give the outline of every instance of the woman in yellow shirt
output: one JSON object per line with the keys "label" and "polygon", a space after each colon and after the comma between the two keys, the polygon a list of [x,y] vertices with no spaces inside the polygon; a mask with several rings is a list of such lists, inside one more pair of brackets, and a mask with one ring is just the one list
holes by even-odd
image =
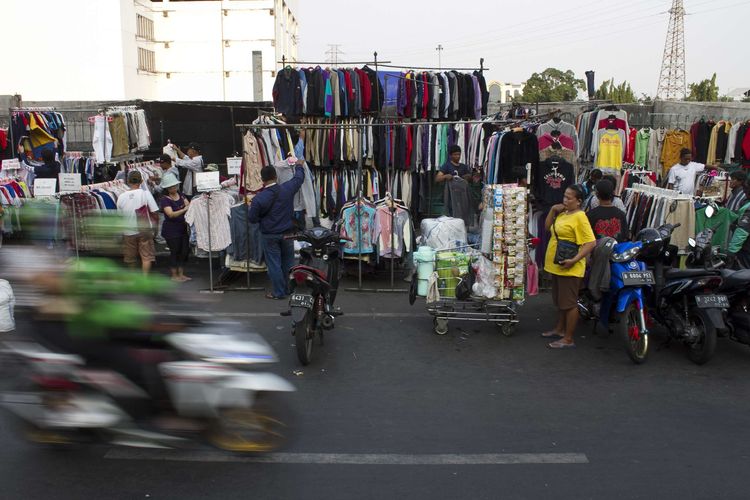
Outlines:
{"label": "woman in yellow shirt", "polygon": [[[576,347],[573,338],[578,320],[577,298],[585,272],[586,264],[585,258],[595,249],[595,237],[585,212],[581,210],[584,199],[583,189],[576,184],[565,190],[563,203],[552,207],[546,219],[545,227],[552,235],[545,256],[545,270],[552,275],[552,293],[553,303],[558,310],[558,319],[556,327],[552,331],[541,334],[546,338],[561,338],[547,345],[551,348],[567,348]],[[554,262],[559,240],[572,242],[578,245],[578,253],[573,258],[563,261],[558,264]]]}

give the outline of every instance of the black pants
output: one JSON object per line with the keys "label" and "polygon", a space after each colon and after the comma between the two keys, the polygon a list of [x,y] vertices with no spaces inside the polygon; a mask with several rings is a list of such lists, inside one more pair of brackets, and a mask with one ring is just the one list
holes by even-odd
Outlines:
{"label": "black pants", "polygon": [[175,269],[184,267],[184,264],[187,262],[190,248],[189,240],[189,236],[186,232],[184,235],[172,238],[165,238],[170,251],[170,268]]}

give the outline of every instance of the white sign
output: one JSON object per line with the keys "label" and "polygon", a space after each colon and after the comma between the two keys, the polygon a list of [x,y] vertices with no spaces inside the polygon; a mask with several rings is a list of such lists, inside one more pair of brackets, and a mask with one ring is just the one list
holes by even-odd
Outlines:
{"label": "white sign", "polygon": [[242,158],[240,157],[232,157],[227,159],[227,171],[228,175],[240,175],[241,166]]}
{"label": "white sign", "polygon": [[216,191],[221,189],[219,171],[211,171],[209,172],[204,172],[196,173],[196,188],[198,192]]}
{"label": "white sign", "polygon": [[77,173],[59,173],[60,189],[60,193],[70,193],[79,192],[81,189],[81,175]]}
{"label": "white sign", "polygon": [[57,179],[40,178],[42,179],[35,179],[34,184],[34,197],[44,197],[53,196],[56,192],[57,183]]}
{"label": "white sign", "polygon": [[11,170],[15,170],[20,169],[20,163],[18,159],[10,159],[6,160],[2,160],[2,171]]}

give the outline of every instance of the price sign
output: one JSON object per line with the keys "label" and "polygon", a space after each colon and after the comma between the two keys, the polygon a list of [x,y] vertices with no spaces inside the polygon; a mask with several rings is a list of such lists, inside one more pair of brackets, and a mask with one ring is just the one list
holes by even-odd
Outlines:
{"label": "price sign", "polygon": [[240,157],[232,157],[227,159],[227,171],[228,175],[238,175],[240,174],[242,158]]}
{"label": "price sign", "polygon": [[2,171],[11,170],[16,170],[20,169],[20,163],[18,159],[10,159],[6,160],[2,160]]}
{"label": "price sign", "polygon": [[207,172],[196,173],[196,187],[197,191],[202,192],[221,190],[219,171],[211,171]]}
{"label": "price sign", "polygon": [[80,174],[74,173],[59,173],[60,189],[60,193],[70,193],[79,192],[81,188],[81,178]]}
{"label": "price sign", "polygon": [[34,184],[34,197],[46,197],[53,196],[56,192],[57,183],[57,179],[51,179],[44,178],[40,179],[35,179]]}

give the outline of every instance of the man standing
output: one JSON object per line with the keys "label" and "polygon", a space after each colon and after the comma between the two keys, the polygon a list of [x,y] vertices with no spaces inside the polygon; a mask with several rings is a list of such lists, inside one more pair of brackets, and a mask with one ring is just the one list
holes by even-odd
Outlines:
{"label": "man standing", "polygon": [[744,191],[743,186],[747,178],[747,176],[745,172],[738,170],[730,174],[729,188],[732,190],[725,207],[732,212],[737,213],[742,206],[746,203],[747,199]]}
{"label": "man standing", "polygon": [[60,171],[61,164],[55,160],[55,154],[54,150],[46,149],[42,151],[43,165],[35,167],[34,172],[36,178],[58,179],[58,175]]}
{"label": "man standing", "polygon": [[692,161],[692,154],[691,149],[683,148],[680,153],[680,162],[671,167],[669,171],[667,183],[668,189],[673,189],[684,194],[692,196],[695,194],[696,175],[705,170],[716,170],[715,166],[706,165]]}
{"label": "man standing", "polygon": [[196,142],[191,142],[188,146],[186,154],[178,146],[173,144],[172,146],[178,157],[175,163],[181,170],[179,179],[183,179],[183,192],[186,196],[191,197],[195,195],[195,173],[203,172],[203,159],[201,153],[200,147]]}
{"label": "man standing", "polygon": [[131,266],[135,265],[140,255],[143,273],[148,274],[155,259],[154,237],[152,228],[152,221],[158,214],[159,208],[150,192],[140,188],[143,180],[140,172],[134,170],[128,173],[127,180],[129,190],[118,197],[117,204],[118,211],[122,214],[125,220],[125,227],[123,244],[124,262]]}
{"label": "man standing", "polygon": [[249,211],[249,222],[260,224],[262,245],[269,276],[274,290],[266,294],[266,298],[279,300],[288,295],[288,276],[294,260],[294,244],[292,240],[285,240],[284,236],[293,229],[294,197],[302,185],[305,177],[304,160],[297,160],[294,177],[281,185],[277,184],[277,176],[275,168],[271,166],[261,168],[261,179],[265,188],[253,199]]}
{"label": "man standing", "polygon": [[448,148],[449,160],[445,164],[441,166],[439,171],[436,176],[435,181],[439,183],[452,180],[455,177],[461,177],[468,181],[471,171],[466,164],[460,163],[461,155],[461,148],[457,145],[453,145]]}

